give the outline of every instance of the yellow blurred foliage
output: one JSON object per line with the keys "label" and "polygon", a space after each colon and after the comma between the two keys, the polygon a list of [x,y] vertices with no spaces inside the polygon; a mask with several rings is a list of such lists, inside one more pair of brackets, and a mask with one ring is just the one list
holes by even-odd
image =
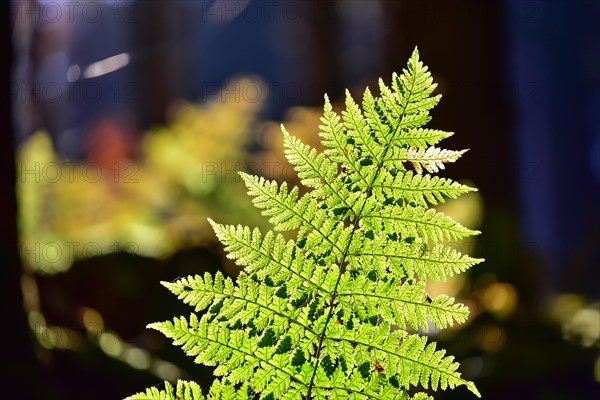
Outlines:
{"label": "yellow blurred foliage", "polygon": [[[250,161],[247,149],[260,107],[260,103],[244,101],[244,96],[219,96],[204,105],[180,104],[175,107],[169,125],[151,130],[144,136],[139,157],[134,160],[125,158],[112,165],[70,162],[55,154],[49,136],[43,132],[37,132],[20,148],[17,155],[20,245],[23,262],[29,271],[54,273],[67,270],[75,260],[120,251],[124,251],[150,257],[165,257],[184,247],[212,241],[213,235],[206,218],[210,217],[225,223],[261,224],[255,212],[246,205],[245,188],[236,172],[246,169]],[[223,90],[245,87],[237,81]]]}

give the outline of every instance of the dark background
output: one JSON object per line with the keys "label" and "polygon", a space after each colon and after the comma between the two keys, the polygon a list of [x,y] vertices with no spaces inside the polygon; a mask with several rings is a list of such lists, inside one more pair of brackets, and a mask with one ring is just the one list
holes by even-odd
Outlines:
{"label": "dark background", "polygon": [[[333,100],[340,100],[346,87],[359,91],[401,69],[416,45],[445,97],[433,113],[432,127],[458,132],[443,144],[449,149],[470,148],[470,152],[451,168],[450,177],[468,177],[479,188],[484,202],[484,219],[475,254],[488,260],[470,273],[471,280],[488,272],[516,287],[519,305],[511,317],[500,321],[484,313],[452,341],[443,343],[459,359],[481,359],[488,367],[474,380],[485,398],[563,399],[600,394],[594,364],[598,365],[598,341],[591,349],[563,339],[560,326],[548,318],[551,301],[558,294],[573,293],[593,304],[600,298],[600,189],[600,3],[596,1],[312,1],[182,1],[94,2],[106,15],[120,9],[120,16],[93,21],[75,12],[74,20],[54,20],[45,14],[51,2],[20,1],[2,2],[4,74],[2,97],[2,219],[2,300],[3,334],[1,378],[6,399],[119,399],[161,381],[155,375],[129,367],[90,346],[83,351],[41,351],[30,333],[21,295],[15,195],[15,149],[39,127],[49,131],[59,155],[85,161],[85,143],[98,124],[107,119],[115,120],[139,139],[145,129],[163,123],[170,103],[177,99],[202,102],[233,75],[256,74],[275,88],[260,118],[279,121],[291,106],[319,106],[326,91]],[[218,245],[184,250],[164,262],[121,253],[80,261],[67,273],[50,277],[36,277],[47,318],[68,325],[69,310],[83,304],[97,308],[115,332],[134,344],[147,323],[171,317],[184,308],[158,285],[158,281],[220,268],[221,260]],[[94,79],[104,89],[121,85],[131,102],[115,102],[111,95],[93,103],[82,101],[48,101],[35,89],[51,82],[65,82],[64,65],[86,65],[124,51],[131,57],[127,67]],[[502,326],[505,346],[492,355],[469,344],[477,328],[491,321]],[[199,382],[210,382],[210,370],[196,366],[160,337],[153,352],[179,365]],[[466,391],[458,389],[439,398],[464,398]],[[66,303],[58,314],[56,298]],[[591,325],[600,326],[597,314]],[[22,101],[30,95],[39,101]]]}

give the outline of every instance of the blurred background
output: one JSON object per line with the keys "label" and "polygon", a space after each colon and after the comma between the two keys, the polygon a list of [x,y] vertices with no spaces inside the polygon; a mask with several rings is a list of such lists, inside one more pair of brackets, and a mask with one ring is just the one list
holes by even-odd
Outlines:
{"label": "blurred background", "polygon": [[[416,45],[444,96],[429,126],[457,133],[443,143],[445,148],[471,150],[443,175],[478,186],[479,192],[442,205],[441,210],[482,234],[474,240],[449,244],[487,261],[460,277],[430,285],[430,293],[449,293],[472,308],[466,325],[430,335],[460,360],[464,377],[474,380],[485,399],[554,399],[593,398],[600,393],[600,24],[600,2],[579,0],[435,1],[374,0],[324,1],[202,0],[104,0],[88,1],[12,0],[1,3],[5,67],[2,108],[2,251],[0,315],[3,319],[0,371],[4,399],[119,399],[165,380],[193,379],[208,387],[212,370],[195,364],[159,333],[145,329],[146,324],[191,312],[158,283],[218,269],[234,277],[239,270],[226,259],[205,219],[268,227],[253,208],[235,171],[250,171],[273,179],[295,181],[283,156],[278,126],[283,121],[290,132],[315,146],[324,92],[340,110],[345,87],[358,96],[381,76],[388,82],[393,71],[400,71]],[[466,398],[465,388],[438,394],[441,399]]]}

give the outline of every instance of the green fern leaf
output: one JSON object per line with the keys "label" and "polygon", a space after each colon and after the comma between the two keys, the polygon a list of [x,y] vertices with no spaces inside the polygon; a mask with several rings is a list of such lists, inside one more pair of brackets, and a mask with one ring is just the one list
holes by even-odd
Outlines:
{"label": "green fern leaf", "polygon": [[165,388],[164,390],[160,390],[155,387],[147,389],[145,392],[136,394],[125,399],[126,400],[205,400],[200,386],[194,382],[180,381],[177,382],[176,389],[170,383],[165,381],[164,384]]}
{"label": "green fern leaf", "polygon": [[410,326],[415,329],[428,329],[428,319],[438,328],[445,328],[451,326],[455,323],[462,323],[466,321],[469,311],[463,304],[454,304],[454,299],[445,295],[441,295],[432,300],[427,296],[424,283],[411,284],[407,283],[399,285],[395,277],[389,275],[372,280],[364,276],[353,280],[348,274],[342,277],[339,289],[340,306],[344,312],[350,314],[353,310],[360,319],[366,319],[370,316],[379,314],[384,320],[405,330]]}
{"label": "green fern leaf", "polygon": [[[379,97],[366,90],[360,106],[347,91],[344,110],[338,115],[326,95],[320,134],[325,151],[320,153],[282,129],[286,157],[309,192],[302,195],[300,189],[241,172],[253,203],[273,225],[273,231],[264,232],[246,227],[210,223],[228,255],[244,268],[235,281],[220,274],[187,277],[163,284],[181,300],[195,309],[193,314],[148,326],[162,332],[198,362],[215,367],[216,379],[208,394],[208,399],[431,399],[425,392],[411,395],[417,388],[443,390],[464,386],[479,397],[475,384],[461,378],[456,361],[416,332],[434,327],[442,329],[465,322],[470,310],[446,294],[431,298],[425,289],[427,279],[441,280],[463,272],[481,261],[446,245],[447,240],[458,240],[480,233],[465,227],[431,207],[476,189],[433,174],[465,153],[434,147],[452,133],[422,127],[430,120],[429,112],[440,101],[440,95],[432,96],[436,86],[415,49],[401,75],[393,74],[390,86],[379,80]],[[203,398],[197,386],[180,381],[176,389],[166,382],[164,392],[152,388],[131,398]],[[296,236],[290,240],[275,231],[292,231]]]}
{"label": "green fern leaf", "polygon": [[410,171],[399,172],[395,170],[393,174],[386,171],[379,175],[377,180],[374,185],[374,193],[381,202],[389,201],[397,203],[403,201],[408,203],[413,202],[423,207],[427,207],[428,204],[435,205],[443,203],[448,199],[454,199],[462,195],[476,190],[477,189],[447,179],[429,175],[415,174]]}

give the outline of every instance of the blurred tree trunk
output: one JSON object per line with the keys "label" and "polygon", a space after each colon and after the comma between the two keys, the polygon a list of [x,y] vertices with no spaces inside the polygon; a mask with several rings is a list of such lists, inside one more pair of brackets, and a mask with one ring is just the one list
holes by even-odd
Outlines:
{"label": "blurred tree trunk", "polygon": [[173,48],[180,39],[176,37],[176,15],[175,10],[178,6],[160,1],[137,1],[136,6],[136,22],[133,34],[135,47],[138,52],[138,59],[134,61],[137,79],[134,83],[136,101],[140,102],[139,107],[142,117],[142,127],[146,129],[156,125],[161,125],[166,122],[165,112],[170,104],[176,97],[174,85],[173,56]]}
{"label": "blurred tree trunk", "polygon": [[2,257],[2,264],[0,268],[0,280],[2,296],[0,303],[0,316],[2,320],[2,353],[0,373],[2,378],[2,398],[11,399],[34,399],[39,388],[41,377],[39,365],[33,351],[33,339],[27,324],[27,319],[24,309],[20,282],[22,271],[18,249],[17,222],[15,151],[12,117],[11,95],[13,90],[11,71],[13,56],[11,36],[11,23],[10,2],[3,0],[0,4],[0,13],[2,20],[1,51],[5,56],[3,64],[4,71],[0,93],[1,114],[0,121],[2,125],[0,140],[0,160],[1,166],[0,181],[0,238],[0,253]]}
{"label": "blurred tree trunk", "polygon": [[306,13],[307,20],[314,33],[311,43],[312,51],[310,55],[311,60],[308,65],[312,67],[312,74],[314,77],[311,87],[305,98],[310,104],[323,104],[323,93],[328,93],[331,98],[336,99],[343,94],[343,85],[340,72],[339,45],[339,37],[336,13],[336,2],[330,1],[302,2],[302,11]]}

